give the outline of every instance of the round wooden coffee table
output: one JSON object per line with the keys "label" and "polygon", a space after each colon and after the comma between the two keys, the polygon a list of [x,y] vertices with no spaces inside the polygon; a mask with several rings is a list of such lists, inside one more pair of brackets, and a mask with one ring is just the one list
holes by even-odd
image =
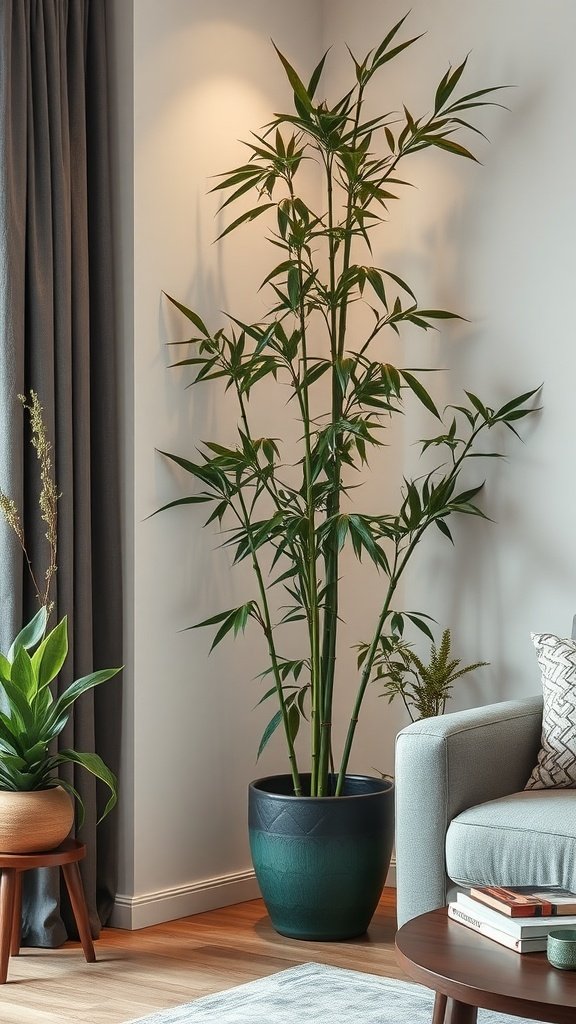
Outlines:
{"label": "round wooden coffee table", "polygon": [[399,929],[396,936],[397,961],[411,978],[436,992],[432,1024],[476,1024],[478,1007],[553,1024],[573,1024],[576,1020],[576,972],[557,970],[548,964],[545,953],[518,954],[448,918],[445,907],[413,919]]}

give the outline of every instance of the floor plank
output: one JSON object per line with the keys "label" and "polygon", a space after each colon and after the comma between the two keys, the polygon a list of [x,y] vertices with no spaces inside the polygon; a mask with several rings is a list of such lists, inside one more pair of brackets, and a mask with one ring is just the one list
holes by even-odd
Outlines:
{"label": "floor plank", "polygon": [[69,943],[57,950],[26,949],[10,961],[8,983],[0,988],[0,1021],[4,1024],[121,1024],[165,1007],[171,1006],[306,962],[319,962],[391,977],[404,977],[394,959],[395,907],[393,890],[386,890],[368,933],[362,938],[341,943],[304,942],[279,936],[271,927],[261,900],[253,901],[132,932],[118,929],[105,929],[96,944],[97,963],[85,964],[80,943]]}

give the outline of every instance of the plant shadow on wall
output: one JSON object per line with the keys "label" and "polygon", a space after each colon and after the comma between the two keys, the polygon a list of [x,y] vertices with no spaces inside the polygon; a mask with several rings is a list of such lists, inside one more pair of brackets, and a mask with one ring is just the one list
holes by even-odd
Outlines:
{"label": "plant shadow on wall", "polygon": [[13,499],[0,490],[0,513],[17,536],[40,609],[17,635],[6,655],[0,654],[0,849],[4,853],[30,853],[52,849],[65,839],[74,823],[74,799],[79,808],[78,829],[83,825],[84,807],[80,795],[69,780],[58,776],[59,769],[66,765],[75,765],[92,774],[108,788],[110,795],[100,820],[111,811],[117,800],[117,779],[97,753],[77,751],[71,748],[54,749],[58,738],[69,721],[73,704],[87,691],[107,681],[119,672],[119,668],[99,670],[74,681],[56,696],[51,691],[68,655],[68,633],[66,616],[48,633],[48,623],[53,606],[51,591],[57,572],[57,513],[58,493],[53,474],[51,446],[46,433],[42,407],[36,393],[32,391],[28,400],[19,396],[30,420],[31,442],[37,456],[40,480],[39,507],[49,551],[48,563],[43,579],[34,571],[27,549],[22,518]]}
{"label": "plant shadow on wall", "polygon": [[[340,938],[364,932],[381,893],[392,845],[392,783],[348,774],[352,745],[365,693],[372,680],[382,681],[384,665],[405,650],[410,629],[434,639],[428,615],[395,606],[397,587],[427,531],[437,529],[451,542],[450,519],[458,515],[488,517],[476,501],[484,483],[464,487],[460,481],[464,467],[493,452],[482,448],[486,433],[504,428],[516,435],[515,423],[531,413],[536,389],[514,397],[496,410],[471,391],[440,412],[425,382],[429,371],[383,361],[383,336],[400,336],[404,324],[425,331],[458,314],[419,303],[410,285],[391,268],[372,265],[371,237],[407,183],[404,168],[416,154],[433,147],[458,158],[476,159],[456,137],[478,129],[468,120],[478,109],[493,105],[500,86],[465,92],[458,88],[467,62],[445,72],[431,101],[431,113],[364,115],[365,96],[376,74],[420,38],[397,41],[404,19],[361,62],[352,56],[353,74],[349,92],[335,101],[317,100],[326,54],[306,84],[279,50],[278,55],[293,92],[293,111],[279,114],[247,143],[248,161],[223,175],[213,191],[225,194],[221,211],[247,201],[219,238],[263,216],[275,259],[262,284],[270,298],[267,314],[252,324],[226,313],[225,325],[212,331],[197,312],[170,298],[192,325],[191,354],[173,365],[193,368],[195,385],[219,381],[238,410],[236,437],[228,445],[202,440],[195,459],[162,452],[195,481],[196,490],[163,506],[208,505],[207,528],[220,527],[235,564],[250,560],[255,588],[241,606],[219,611],[197,625],[215,627],[214,646],[250,627],[261,632],[267,652],[261,703],[276,703],[258,750],[259,755],[278,729],[286,741],[289,773],[252,784],[250,799],[251,847],[258,879],[276,929],[304,938]],[[386,430],[413,400],[422,404],[435,428],[419,442],[425,455],[421,476],[404,479],[398,506],[391,512],[379,507],[363,511],[358,500],[363,477],[369,470],[371,453],[385,443]],[[369,584],[380,595],[378,612],[368,637],[360,642],[357,681],[337,675],[338,630],[343,579],[341,557],[346,547],[364,564]],[[275,388],[299,421],[300,447],[296,465],[278,437],[258,436],[252,425],[257,395]],[[332,709],[337,686],[350,695],[350,716],[342,751],[334,750]],[[310,159],[322,170],[323,196],[314,203],[300,191],[300,171]],[[309,763],[303,772],[294,744],[304,725],[309,733]],[[357,303],[367,306],[370,324],[362,334],[350,314]],[[295,627],[302,651],[299,657],[287,657],[287,635]],[[386,840],[376,835],[378,824],[389,828]]]}

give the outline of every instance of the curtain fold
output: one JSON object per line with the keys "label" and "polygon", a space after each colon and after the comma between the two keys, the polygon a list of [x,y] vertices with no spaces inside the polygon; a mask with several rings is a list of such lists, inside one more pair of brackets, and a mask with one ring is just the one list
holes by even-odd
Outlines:
{"label": "curtain fold", "polygon": [[[23,514],[31,562],[44,573],[47,551],[37,504],[37,462],[25,435],[17,394],[35,389],[43,406],[58,488],[58,565],[53,622],[68,614],[70,653],[59,680],[60,689],[94,669],[119,665],[122,661],[117,381],[114,327],[108,124],[106,0],[2,0],[0,7],[0,423],[0,487],[14,498]],[[94,779],[76,768],[67,776],[81,794],[87,810],[82,838],[88,845],[88,858],[81,865],[94,936],[108,917],[114,894],[116,848],[114,814],[96,831],[103,798]],[[118,769],[121,676],[80,698],[59,745],[99,752],[114,771]],[[65,899],[60,904],[57,874],[45,870],[26,874],[22,941],[32,945],[57,945],[75,930]],[[0,528],[0,649],[5,649],[24,620],[36,610],[19,548],[3,524]]]}

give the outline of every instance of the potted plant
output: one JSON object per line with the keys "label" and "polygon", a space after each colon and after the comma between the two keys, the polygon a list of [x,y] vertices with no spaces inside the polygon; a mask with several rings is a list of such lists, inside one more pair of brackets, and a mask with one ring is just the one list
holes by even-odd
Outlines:
{"label": "potted plant", "polygon": [[478,662],[461,667],[461,659],[451,657],[452,639],[450,629],[445,628],[438,646],[433,641],[430,646],[430,658],[427,664],[418,656],[411,646],[401,641],[393,642],[374,659],[374,675],[383,685],[383,693],[391,703],[396,696],[400,697],[412,722],[444,714],[447,702],[452,695],[453,684],[458,679],[489,663]]}
{"label": "potted plant", "polygon": [[79,804],[79,828],[85,815],[81,798],[71,783],[57,775],[60,766],[68,763],[80,766],[101,780],[111,793],[102,817],[112,809],[117,800],[117,783],[114,775],[97,754],[69,749],[54,751],[54,742],[68,722],[74,702],[86,691],[106,681],[119,672],[118,668],[97,671],[74,681],[57,698],[52,694],[51,685],[64,665],[68,651],[66,616],[48,633],[47,628],[51,608],[50,589],[57,570],[57,492],[52,473],[51,446],[47,438],[38,395],[31,391],[29,403],[19,396],[30,417],[32,440],[39,462],[41,485],[39,503],[41,516],[45,524],[49,550],[49,560],[42,587],[38,582],[27,552],[21,517],[13,500],[0,490],[0,512],[19,540],[40,607],[29,623],[18,633],[7,653],[0,656],[0,851],[4,853],[28,853],[54,849],[69,834],[74,818],[74,797]]}
{"label": "potted plant", "polygon": [[[351,89],[334,102],[316,100],[326,57],[321,58],[307,86],[282,53],[277,52],[293,92],[293,111],[279,115],[247,144],[248,161],[223,175],[213,190],[226,196],[220,210],[248,202],[221,233],[220,238],[263,216],[275,258],[263,283],[270,298],[267,312],[252,323],[228,314],[224,325],[209,329],[199,313],[167,296],[192,325],[191,354],[173,364],[195,370],[193,383],[220,382],[238,410],[237,435],[228,445],[205,440],[196,459],[162,452],[195,481],[196,489],[162,507],[206,503],[210,510],[206,525],[220,524],[235,563],[250,560],[255,589],[240,606],[218,612],[198,625],[216,627],[213,646],[251,626],[261,633],[267,653],[262,701],[276,706],[260,742],[259,755],[278,729],[285,738],[289,769],[287,775],[259,780],[250,787],[250,841],[256,873],[275,928],[284,934],[317,939],[345,938],[365,931],[382,890],[393,840],[393,784],[388,780],[354,776],[348,770],[355,732],[366,689],[378,673],[379,656],[402,642],[405,627],[420,629],[433,640],[426,616],[394,606],[398,584],[425,534],[434,527],[451,540],[449,520],[455,515],[486,516],[475,500],[483,484],[461,486],[463,466],[483,453],[479,439],[500,425],[510,428],[531,411],[532,390],[493,410],[472,392],[441,413],[425,383],[426,372],[384,361],[382,336],[407,324],[424,331],[457,314],[420,305],[411,287],[394,271],[372,263],[374,233],[407,181],[400,171],[411,156],[432,146],[460,158],[475,159],[456,137],[469,128],[471,112],[493,103],[494,87],[455,95],[467,61],[445,72],[426,115],[365,113],[365,96],[380,69],[416,42],[416,37],[397,42],[403,18],[364,59],[354,58]],[[385,429],[413,401],[419,402],[438,426],[421,442],[425,463],[419,478],[406,479],[395,511],[376,509],[361,512],[358,502],[359,485]],[[380,607],[362,649],[357,681],[337,677],[338,633],[342,579],[341,554],[346,546],[374,569]],[[297,462],[276,436],[258,436],[252,411],[260,389],[275,389],[297,418],[300,441]],[[350,695],[350,719],[342,751],[333,749],[332,712],[336,685]],[[321,173],[322,195],[311,199],[300,189],[302,167],[313,159]],[[301,652],[298,657],[287,656],[284,635],[295,628]],[[309,740],[305,769],[300,744],[305,726]],[[355,316],[358,305],[368,308],[368,322]]]}

